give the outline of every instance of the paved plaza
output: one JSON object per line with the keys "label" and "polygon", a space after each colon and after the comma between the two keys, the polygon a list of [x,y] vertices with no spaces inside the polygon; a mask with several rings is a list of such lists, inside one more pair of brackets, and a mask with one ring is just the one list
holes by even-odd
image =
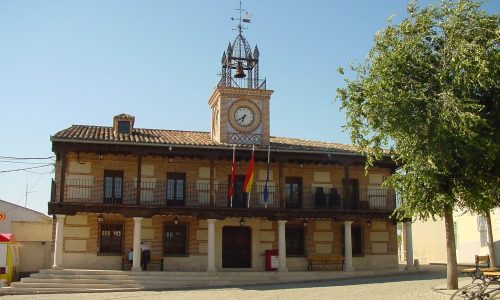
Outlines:
{"label": "paved plaza", "polygon": [[[236,288],[206,289],[192,290],[164,291],[126,292],[105,293],[25,295],[2,296],[6,300],[38,299],[43,300],[59,300],[116,299],[136,300],[145,299],[191,299],[196,300],[229,299],[268,299],[272,300],[309,299],[344,299],[348,300],[369,299],[399,300],[404,299],[448,299],[451,292],[444,290],[446,282],[445,266],[422,266],[427,272],[418,274],[343,280],[271,285],[251,286]],[[460,278],[458,285],[462,286],[468,282],[469,278]]]}

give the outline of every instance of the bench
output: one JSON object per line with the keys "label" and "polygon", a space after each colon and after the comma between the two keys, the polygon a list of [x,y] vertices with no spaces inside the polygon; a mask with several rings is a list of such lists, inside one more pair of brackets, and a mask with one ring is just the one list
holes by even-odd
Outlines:
{"label": "bench", "polygon": [[312,271],[313,265],[319,265],[336,264],[341,266],[341,269],[343,269],[344,257],[339,255],[312,255],[307,257],[308,261],[308,271]]}
{"label": "bench", "polygon": [[[148,270],[150,265],[158,265],[160,271],[163,271],[163,261],[164,263],[163,257],[159,256],[151,256],[149,261],[148,264]],[[122,270],[131,270],[132,266],[132,263],[128,261],[128,255],[123,255],[122,258]]]}
{"label": "bench", "polygon": [[462,270],[462,273],[467,274],[467,275],[471,273],[478,273],[482,270],[485,269],[490,268],[490,260],[489,255],[482,255],[484,256],[479,255],[475,255],[475,267],[473,268],[467,268]]}

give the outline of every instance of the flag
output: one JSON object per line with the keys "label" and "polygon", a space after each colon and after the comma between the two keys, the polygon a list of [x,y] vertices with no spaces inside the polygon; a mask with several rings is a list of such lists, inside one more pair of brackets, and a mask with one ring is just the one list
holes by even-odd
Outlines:
{"label": "flag", "polygon": [[268,147],[268,155],[266,169],[266,180],[263,193],[265,207],[267,207],[269,199],[269,194],[268,187],[269,179],[270,161],[270,144]]}
{"label": "flag", "polygon": [[251,190],[254,178],[254,145],[252,148],[252,154],[251,159],[249,163],[245,178],[243,188],[244,192],[245,192],[249,193]]}
{"label": "flag", "polygon": [[236,169],[235,152],[235,146],[233,146],[233,155],[231,173],[231,177],[229,189],[229,193],[230,205],[232,208],[232,201],[234,189],[234,185]]}

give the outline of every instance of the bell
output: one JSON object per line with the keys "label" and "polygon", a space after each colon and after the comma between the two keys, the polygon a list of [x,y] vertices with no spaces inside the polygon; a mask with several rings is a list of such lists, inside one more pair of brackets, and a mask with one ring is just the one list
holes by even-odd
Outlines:
{"label": "bell", "polygon": [[243,67],[242,62],[239,61],[237,65],[236,74],[233,76],[236,78],[242,78],[246,77],[246,75],[243,70]]}

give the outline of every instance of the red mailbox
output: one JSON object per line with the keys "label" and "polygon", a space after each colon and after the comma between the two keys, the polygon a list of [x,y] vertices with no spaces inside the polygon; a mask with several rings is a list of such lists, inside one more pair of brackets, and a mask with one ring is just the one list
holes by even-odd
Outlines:
{"label": "red mailbox", "polygon": [[271,250],[266,250],[265,253],[266,267],[266,271],[276,271],[279,267],[279,258],[278,249],[273,249]]}

